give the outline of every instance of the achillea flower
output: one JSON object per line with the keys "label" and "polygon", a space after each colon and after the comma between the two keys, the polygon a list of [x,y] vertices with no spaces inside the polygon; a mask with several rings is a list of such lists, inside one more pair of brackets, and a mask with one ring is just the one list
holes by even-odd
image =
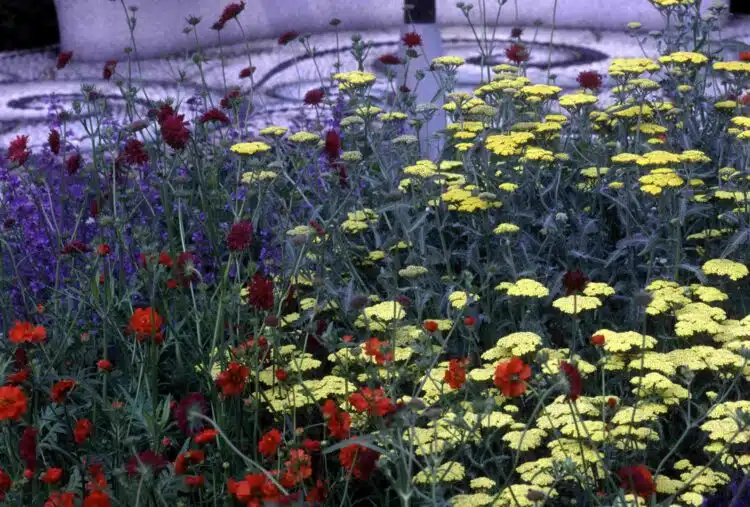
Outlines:
{"label": "achillea flower", "polygon": [[218,22],[223,25],[227,22],[235,18],[244,10],[246,2],[242,1],[238,3],[231,3],[225,7],[220,17]]}
{"label": "achillea flower", "polygon": [[511,397],[521,396],[526,391],[526,381],[531,375],[531,369],[519,357],[513,357],[511,360],[505,361],[497,365],[494,377],[494,383],[496,387],[501,390],[504,396]]}
{"label": "achillea flower", "polygon": [[417,47],[422,45],[422,40],[421,35],[416,32],[409,32],[402,35],[402,40],[403,44],[409,48]]}
{"label": "achillea flower", "polygon": [[190,135],[190,132],[187,127],[188,123],[184,121],[184,115],[173,114],[166,117],[160,124],[162,137],[167,145],[176,150],[183,149],[187,143]]}
{"label": "achillea flower", "polygon": [[142,471],[149,471],[154,474],[157,474],[167,467],[169,462],[167,459],[151,450],[147,450],[135,456],[131,457],[126,466],[126,470],[129,476],[132,477],[137,476]]}
{"label": "achillea flower", "polygon": [[154,309],[150,308],[139,308],[135,310],[131,317],[129,324],[129,330],[135,334],[138,341],[142,343],[145,339],[153,337],[156,344],[163,342],[163,337],[161,332],[161,328],[163,324],[163,319]]}
{"label": "achillea flower", "polygon": [[627,466],[623,467],[618,471],[618,475],[621,481],[620,487],[643,498],[650,498],[656,491],[656,486],[651,473],[645,465],[639,464],[640,465]]}
{"label": "achillea flower", "polygon": [[81,419],[76,422],[73,431],[74,435],[74,439],[77,445],[81,445],[88,439],[93,429],[93,423],[88,419]]}
{"label": "achillea flower", "polygon": [[227,236],[227,245],[230,251],[234,251],[235,252],[244,250],[248,248],[252,242],[253,230],[252,221],[240,221],[242,222],[233,223]]}
{"label": "achillea flower", "polygon": [[218,122],[224,124],[229,124],[230,120],[228,116],[223,112],[217,109],[210,109],[201,115],[199,121],[202,123],[210,122],[211,121]]}
{"label": "achillea flower", "polygon": [[282,436],[278,429],[274,428],[263,435],[258,445],[258,449],[261,454],[267,457],[271,457],[276,455],[278,449],[282,442]]}
{"label": "achillea flower", "polygon": [[51,152],[58,156],[60,149],[60,144],[61,140],[59,131],[55,129],[51,129],[48,138],[48,142]]}
{"label": "achillea flower", "polygon": [[0,386],[0,421],[5,420],[9,420],[18,421],[27,411],[27,407],[28,399],[24,392],[19,387],[13,386]]}
{"label": "achillea flower", "polygon": [[327,428],[331,438],[338,440],[343,440],[349,438],[351,423],[351,416],[346,412],[339,409],[334,401],[329,399],[324,404],[321,409],[324,418],[327,422]]}
{"label": "achillea flower", "polygon": [[529,56],[528,50],[521,44],[515,43],[505,50],[506,57],[511,61],[517,64],[521,63],[528,60]]}
{"label": "achillea flower", "polygon": [[339,454],[339,458],[342,468],[351,473],[354,478],[361,480],[367,480],[373,471],[380,455],[379,453],[366,447],[355,444],[342,448]]}
{"label": "achillea flower", "polygon": [[81,166],[82,161],[82,157],[79,153],[75,153],[70,155],[66,162],[66,169],[69,175],[73,175],[77,173]]}
{"label": "achillea flower", "polygon": [[125,145],[117,158],[130,165],[142,165],[148,162],[149,158],[148,154],[144,151],[144,145],[139,139],[131,138],[127,140]]}
{"label": "achillea flower", "polygon": [[64,51],[59,54],[57,59],[56,68],[59,70],[65,67],[69,62],[73,56],[73,52],[69,51]]}
{"label": "achillea flower", "polygon": [[76,381],[69,379],[65,379],[57,382],[53,385],[50,397],[51,400],[58,404],[62,404],[66,400],[67,396],[77,385]]}
{"label": "achillea flower", "polygon": [[248,367],[243,365],[236,361],[231,361],[226,370],[222,371],[219,375],[216,381],[217,386],[221,389],[223,395],[228,397],[242,394],[247,382],[249,371]]}
{"label": "achillea flower", "polygon": [[390,53],[381,55],[378,59],[382,64],[387,65],[398,65],[404,63],[396,54]]}
{"label": "achillea flower", "polygon": [[279,37],[278,41],[279,45],[286,45],[296,39],[299,35],[299,33],[295,31],[288,31],[284,33]]}
{"label": "achillea flower", "polygon": [[567,381],[568,387],[568,393],[567,398],[572,401],[576,401],[581,395],[583,387],[583,383],[581,375],[577,368],[573,365],[563,360],[560,364],[560,370],[564,375]]}
{"label": "achillea flower", "polygon": [[116,60],[108,60],[107,62],[106,60],[103,70],[103,79],[106,80],[112,79],[111,78],[114,72],[117,62]]}
{"label": "achillea flower", "polygon": [[469,360],[464,359],[460,360],[456,359],[449,360],[449,365],[444,375],[444,381],[453,389],[458,389],[466,382],[466,371],[465,367]]}
{"label": "achillea flower", "polygon": [[249,77],[255,72],[256,68],[255,66],[251,66],[242,69],[239,74],[239,78],[243,79]]}
{"label": "achillea flower", "polygon": [[601,88],[602,83],[602,79],[600,74],[594,71],[583,71],[578,74],[577,81],[582,88],[587,89],[597,89]]}
{"label": "achillea flower", "polygon": [[319,88],[308,90],[305,94],[303,101],[305,105],[309,105],[316,106],[320,104],[325,96],[325,94],[323,90]]}
{"label": "achillea flower", "polygon": [[205,397],[200,392],[192,392],[181,399],[179,403],[175,406],[173,414],[178,426],[185,436],[192,436],[198,434],[207,426],[204,420],[194,415],[196,414],[207,415],[209,412],[209,405]]}
{"label": "achillea flower", "polygon": [[28,148],[28,141],[29,137],[26,135],[19,135],[9,144],[7,157],[10,162],[15,162],[19,165],[24,165],[31,153],[31,152]]}
{"label": "achillea flower", "polygon": [[45,341],[46,337],[46,331],[45,327],[40,325],[34,326],[31,322],[23,321],[25,322],[16,321],[14,326],[9,330],[8,337],[11,342],[15,344],[26,343],[41,343]]}

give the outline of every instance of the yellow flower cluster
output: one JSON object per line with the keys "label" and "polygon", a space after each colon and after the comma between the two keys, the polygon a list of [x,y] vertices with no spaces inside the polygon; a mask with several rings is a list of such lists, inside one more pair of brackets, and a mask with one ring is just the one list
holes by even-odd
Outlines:
{"label": "yellow flower cluster", "polygon": [[378,219],[377,214],[372,209],[366,208],[359,211],[349,212],[347,220],[341,224],[341,229],[348,233],[355,234],[368,229],[370,225],[376,223]]}
{"label": "yellow flower cluster", "polygon": [[727,259],[712,259],[703,264],[702,269],[705,274],[726,277],[734,281],[736,281],[747,276],[748,276],[748,269],[746,265]]}
{"label": "yellow flower cluster", "polygon": [[503,282],[494,288],[499,291],[505,291],[509,296],[516,297],[543,298],[549,296],[549,291],[543,284],[531,279],[518,279],[515,283],[507,282]]}
{"label": "yellow flower cluster", "polygon": [[614,58],[610,64],[608,72],[611,76],[636,75],[640,75],[644,73],[657,71],[661,68],[659,64],[647,58]]}
{"label": "yellow flower cluster", "polygon": [[257,141],[255,142],[250,142],[238,143],[231,146],[230,151],[242,155],[253,155],[257,153],[262,153],[270,150],[272,148],[268,144],[261,142]]}

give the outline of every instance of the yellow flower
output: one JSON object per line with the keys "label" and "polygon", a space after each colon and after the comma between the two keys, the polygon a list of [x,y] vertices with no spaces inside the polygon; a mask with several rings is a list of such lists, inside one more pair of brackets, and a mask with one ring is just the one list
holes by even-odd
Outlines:
{"label": "yellow flower", "polygon": [[[549,296],[549,291],[543,284],[531,279],[521,279],[503,288],[509,296],[520,297],[524,297],[543,298]],[[499,285],[496,289],[500,289]]]}
{"label": "yellow flower", "polygon": [[601,300],[595,297],[576,295],[572,295],[559,298],[553,302],[553,306],[563,312],[569,314],[578,314],[590,310],[594,310],[600,307],[602,304]]}
{"label": "yellow flower", "polygon": [[463,65],[465,61],[463,58],[455,56],[443,56],[432,59],[432,64],[439,66],[456,67]]}
{"label": "yellow flower", "polygon": [[574,109],[582,106],[595,104],[598,100],[597,96],[580,93],[576,94],[563,95],[559,98],[558,102],[562,107]]}
{"label": "yellow flower", "polygon": [[629,74],[639,75],[648,72],[658,71],[661,65],[646,58],[617,58],[612,60],[608,69],[608,73],[613,76],[619,76]]}
{"label": "yellow flower", "polygon": [[389,322],[395,320],[402,320],[405,316],[405,311],[401,303],[397,301],[385,301],[375,305],[365,308],[363,312],[366,317],[370,320],[378,320],[384,322]]}
{"label": "yellow flower", "polygon": [[705,63],[709,60],[703,53],[679,51],[661,57],[657,60],[664,64],[687,64],[700,65]]}
{"label": "yellow flower", "polygon": [[703,264],[702,268],[703,272],[709,275],[725,276],[734,281],[736,281],[747,276],[748,274],[748,268],[743,264],[727,259],[712,259]]}
{"label": "yellow flower", "polygon": [[465,307],[470,302],[478,301],[480,298],[476,294],[472,294],[464,291],[454,291],[449,295],[448,299],[452,307],[456,309],[461,309]]}
{"label": "yellow flower", "polygon": [[398,274],[402,277],[407,278],[416,278],[424,275],[428,273],[428,269],[422,266],[413,265],[409,265],[404,268],[399,270]]}
{"label": "yellow flower", "polygon": [[238,143],[233,145],[229,150],[233,152],[242,155],[254,155],[254,154],[268,151],[272,148],[268,144],[261,142],[247,142],[243,143]]}
{"label": "yellow flower", "polygon": [[260,135],[265,135],[277,137],[283,136],[289,129],[288,127],[278,126],[269,126],[259,131]]}
{"label": "yellow flower", "polygon": [[599,282],[589,282],[584,289],[583,294],[587,296],[596,296],[605,297],[610,296],[615,294],[615,289],[605,283]]}
{"label": "yellow flower", "polygon": [[320,141],[321,137],[317,134],[310,132],[304,131],[300,131],[288,137],[288,139],[292,142],[301,144]]}
{"label": "yellow flower", "polygon": [[510,223],[501,223],[493,230],[494,234],[500,235],[511,234],[520,231],[520,229],[517,225]]}
{"label": "yellow flower", "polygon": [[371,73],[357,70],[343,73],[338,73],[333,75],[333,79],[341,82],[338,89],[346,90],[352,88],[360,88],[368,86],[376,81],[376,76]]}
{"label": "yellow flower", "polygon": [[562,88],[555,86],[543,84],[536,84],[532,85],[528,85],[521,88],[520,91],[522,94],[526,95],[549,98],[555,95],[562,91]]}
{"label": "yellow flower", "polygon": [[416,484],[447,483],[459,481],[465,477],[465,470],[463,465],[454,461],[449,461],[433,469],[424,469],[414,476],[413,481]]}
{"label": "yellow flower", "polygon": [[525,431],[521,430],[511,431],[505,434],[502,438],[509,446],[511,448],[518,451],[526,451],[538,448],[547,434],[547,432],[541,429],[535,428],[530,428]]}
{"label": "yellow flower", "polygon": [[488,490],[496,486],[496,482],[488,477],[478,477],[470,481],[470,488],[474,490]]}

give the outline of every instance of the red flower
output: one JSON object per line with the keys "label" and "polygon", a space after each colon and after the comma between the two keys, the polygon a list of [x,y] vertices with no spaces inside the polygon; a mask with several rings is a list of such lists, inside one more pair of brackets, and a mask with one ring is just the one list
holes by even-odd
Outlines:
{"label": "red flower", "polygon": [[301,449],[292,449],[290,452],[290,459],[285,462],[286,472],[284,476],[285,482],[290,483],[293,485],[299,484],[312,475],[311,457]]}
{"label": "red flower", "polygon": [[111,507],[111,501],[105,492],[100,490],[97,490],[90,493],[85,499],[82,507]]}
{"label": "red flower", "polygon": [[29,322],[16,321],[14,326],[9,330],[8,337],[12,343],[17,344],[28,342],[29,343],[41,343],[45,341],[46,337],[46,331],[45,327],[40,325],[36,326]]}
{"label": "red flower", "polygon": [[522,35],[523,31],[523,29],[519,27],[513,27],[511,31],[511,37],[514,38],[518,38]]}
{"label": "red flower", "polygon": [[328,493],[328,489],[326,483],[320,479],[318,479],[314,487],[310,488],[305,498],[305,501],[311,504],[322,503],[326,500]]}
{"label": "red flower", "polygon": [[231,361],[226,370],[220,373],[216,382],[221,389],[223,396],[229,396],[240,395],[244,389],[249,375],[249,370],[247,366],[242,365],[236,361]]}
{"label": "red flower", "polygon": [[98,254],[103,257],[108,255],[111,253],[111,249],[109,245],[105,244],[100,244],[97,249]]}
{"label": "red flower", "polygon": [[198,392],[192,392],[183,397],[174,409],[174,416],[181,431],[187,436],[192,436],[202,431],[206,426],[206,422],[193,414],[206,415],[209,411],[209,404],[203,395]]}
{"label": "red flower", "polygon": [[374,469],[377,461],[380,455],[379,453],[368,448],[355,444],[346,447],[342,448],[339,454],[339,460],[342,466],[346,471],[351,472],[356,479],[363,480],[367,480]]}
{"label": "red flower", "polygon": [[581,270],[578,269],[566,272],[563,277],[563,284],[566,290],[566,294],[569,295],[583,291],[588,283],[588,279],[584,273]]}
{"label": "red flower", "polygon": [[598,334],[597,335],[593,335],[591,338],[591,342],[596,346],[603,346],[606,340],[604,335]]}
{"label": "red flower", "polygon": [[218,431],[211,429],[207,429],[198,434],[195,438],[195,442],[199,445],[203,445],[215,442],[218,436]]}
{"label": "red flower", "polygon": [[105,80],[109,80],[112,76],[114,72],[117,62],[116,60],[108,60],[107,62],[106,60],[103,70],[103,79]]}
{"label": "red flower", "polygon": [[179,454],[175,462],[175,474],[182,475],[186,474],[189,466],[199,464],[203,462],[205,458],[204,452],[199,450],[190,450],[183,453]]}
{"label": "red flower", "polygon": [[469,316],[464,318],[464,325],[468,326],[466,327],[471,327],[475,324],[475,320],[473,317]]}
{"label": "red flower", "polygon": [[392,53],[381,55],[378,59],[382,64],[387,65],[398,65],[404,62],[396,55]]}
{"label": "red flower", "polygon": [[209,110],[202,114],[199,120],[202,124],[210,121],[214,121],[225,124],[230,124],[230,119],[226,114],[220,110],[215,108]]}
{"label": "red flower", "polygon": [[174,114],[167,117],[160,124],[162,137],[169,146],[176,150],[183,149],[187,143],[190,135],[190,132],[187,127],[188,123],[184,121],[184,115],[178,115]]}
{"label": "red flower", "polygon": [[402,93],[408,93],[411,91],[409,87],[405,85],[401,85],[400,87],[399,85],[399,91]]}
{"label": "red flower", "polygon": [[158,260],[158,264],[163,266],[168,269],[170,269],[173,265],[173,261],[169,254],[166,252],[161,252],[159,255]]}
{"label": "red flower", "polygon": [[282,441],[282,435],[277,429],[273,429],[264,434],[258,445],[259,452],[267,457],[271,457],[276,454],[279,447]]}
{"label": "red flower", "polygon": [[351,394],[348,401],[357,412],[368,412],[368,414],[383,417],[395,411],[396,409],[391,400],[384,395],[384,390],[381,388],[374,390],[365,386],[358,392]]}
{"label": "red flower", "polygon": [[[32,427],[26,427],[19,442],[19,454],[26,468],[33,471],[36,467],[37,461],[36,455],[37,451],[37,446],[36,437],[38,432],[39,431]],[[2,415],[2,411],[0,411],[0,419],[3,419]],[[3,388],[0,386],[0,393],[1,393]],[[2,393],[0,395],[0,400],[2,400]],[[2,407],[3,403],[0,403],[0,407]]]}
{"label": "red flower", "polygon": [[528,60],[529,56],[528,50],[524,46],[520,44],[515,43],[505,50],[506,57],[515,64],[519,64],[523,62]]}
{"label": "red flower", "polygon": [[76,495],[72,492],[67,492],[53,491],[48,498],[43,507],[75,507],[75,501]]}
{"label": "red flower", "polygon": [[256,67],[252,66],[251,67],[247,67],[242,69],[239,74],[239,78],[247,78],[251,76],[255,71]]}
{"label": "red flower", "polygon": [[130,138],[126,143],[119,155],[117,160],[121,160],[130,165],[142,165],[148,162],[149,158],[144,149],[144,144],[140,141],[134,138]]}
{"label": "red flower", "polygon": [[223,25],[227,22],[235,18],[244,10],[246,2],[242,1],[238,3],[232,3],[226,6],[223,11],[218,22]]}
{"label": "red flower", "polygon": [[58,56],[56,67],[59,70],[63,68],[68,64],[72,57],[73,53],[70,51],[63,51],[65,52],[61,52]]}
{"label": "red flower", "polygon": [[266,279],[260,273],[254,274],[248,287],[249,291],[248,300],[249,304],[257,310],[268,310],[272,309],[274,305],[273,282],[271,279]]}
{"label": "red flower", "polygon": [[276,370],[275,375],[276,379],[280,381],[280,382],[284,382],[288,378],[288,374],[285,369],[280,368]]}
{"label": "red flower", "polygon": [[374,357],[376,361],[376,363],[381,365],[388,361],[392,361],[393,355],[389,350],[388,343],[380,340],[374,337],[365,342],[365,354]]}
{"label": "red flower", "polygon": [[337,440],[343,440],[349,437],[351,422],[351,416],[346,412],[339,409],[333,400],[327,400],[321,409],[324,417],[327,421],[327,425],[328,431],[331,437]]}
{"label": "red flower", "polygon": [[73,432],[75,441],[78,445],[82,445],[89,437],[93,429],[93,424],[90,420],[86,419],[81,419],[76,422]]}
{"label": "red flower", "polygon": [[279,45],[286,45],[296,39],[299,35],[299,33],[295,31],[288,31],[284,33],[279,37],[278,41]]}
{"label": "red flower", "polygon": [[303,446],[307,452],[312,453],[316,453],[321,451],[321,442],[307,438],[303,440]]}
{"label": "red flower", "polygon": [[240,221],[242,222],[233,223],[227,236],[227,245],[230,251],[241,251],[247,249],[250,245],[252,241],[253,230],[252,221]]}
{"label": "red flower", "polygon": [[69,175],[73,175],[77,173],[81,165],[82,159],[79,153],[74,153],[67,159],[66,164],[66,168]]}
{"label": "red flower", "polygon": [[6,494],[11,488],[13,483],[9,475],[0,467],[0,501],[4,500]]}
{"label": "red flower", "polygon": [[404,45],[410,48],[416,47],[422,45],[422,39],[420,35],[416,32],[408,32],[403,35],[401,39]]}
{"label": "red flower", "polygon": [[597,89],[601,88],[602,82],[602,78],[600,74],[594,71],[584,71],[579,73],[577,80],[581,87],[585,89]]}
{"label": "red flower", "polygon": [[136,309],[132,315],[129,324],[129,330],[136,334],[136,339],[141,342],[148,338],[153,337],[155,343],[161,343],[163,339],[161,328],[163,324],[163,320],[159,314],[154,309],[149,307]]}
{"label": "red flower", "polygon": [[60,468],[50,468],[42,474],[40,478],[42,482],[47,483],[45,484],[52,485],[58,483],[61,479],[64,471]]}
{"label": "red flower", "polygon": [[621,483],[620,487],[643,498],[648,498],[656,492],[656,487],[651,473],[645,465],[639,464],[640,465],[626,466],[621,468],[618,473]]}
{"label": "red flower", "polygon": [[325,145],[324,150],[326,154],[330,160],[334,160],[338,158],[341,148],[341,139],[338,133],[333,130],[329,130],[326,135]]}
{"label": "red flower", "polygon": [[495,371],[494,382],[495,386],[501,390],[504,396],[511,397],[521,396],[526,390],[526,381],[531,375],[530,367],[517,357],[513,357],[511,360],[505,361],[498,364]]}
{"label": "red flower", "polygon": [[13,373],[9,374],[6,378],[8,385],[17,385],[21,384],[26,381],[32,370],[25,368]]}
{"label": "red flower", "polygon": [[174,115],[175,111],[169,103],[165,103],[158,109],[151,110],[149,114],[153,112],[156,116],[157,122],[161,124],[163,122],[170,116]]}
{"label": "red flower", "polygon": [[205,477],[202,475],[197,475],[195,476],[186,476],[184,480],[186,486],[193,488],[203,488],[205,484]]}
{"label": "red flower", "polygon": [[739,52],[739,60],[742,61],[750,61],[750,51],[741,51],[743,52]]}
{"label": "red flower", "polygon": [[578,369],[573,364],[563,361],[560,364],[560,369],[567,379],[568,385],[568,394],[567,398],[572,401],[577,400],[581,394],[583,389],[583,384],[581,375]]}
{"label": "red flower", "polygon": [[241,92],[238,88],[234,88],[227,93],[220,101],[220,107],[224,109],[232,109],[233,105],[239,102],[239,98],[241,97]]}
{"label": "red flower", "polygon": [[461,360],[455,359],[449,360],[449,366],[444,375],[444,381],[453,389],[458,389],[466,382],[466,374],[465,365],[469,362],[465,359]]}
{"label": "red flower", "polygon": [[157,454],[153,451],[147,450],[131,458],[126,465],[127,474],[132,477],[138,475],[141,471],[141,467],[148,469],[153,473],[158,473],[165,468],[169,462],[162,456]]}
{"label": "red flower", "polygon": [[54,129],[51,129],[48,138],[48,142],[50,149],[55,155],[59,155],[60,145],[60,132]]}
{"label": "red flower", "polygon": [[8,160],[18,163],[19,165],[23,165],[31,154],[31,152],[28,148],[28,141],[29,137],[26,135],[19,135],[8,145]]}
{"label": "red flower", "polygon": [[112,362],[106,359],[102,359],[98,361],[97,362],[97,367],[100,371],[107,372],[111,372],[113,368],[113,366]]}
{"label": "red flower", "polygon": [[74,240],[64,246],[61,253],[66,255],[81,254],[90,252],[91,250],[87,245],[80,241]]}
{"label": "red flower", "polygon": [[315,88],[317,89],[312,89],[307,91],[303,99],[304,104],[308,105],[317,106],[324,100],[325,94],[323,90],[319,88]]}
{"label": "red flower", "polygon": [[14,386],[0,386],[0,421],[5,420],[11,420],[18,421],[26,412],[28,399],[24,392],[19,388]]}
{"label": "red flower", "polygon": [[77,385],[76,381],[68,379],[64,379],[57,382],[53,385],[51,394],[50,399],[54,401],[59,404],[63,403],[70,392]]}
{"label": "red flower", "polygon": [[267,502],[273,502],[281,498],[281,493],[265,474],[260,473],[258,474],[249,474],[245,476],[244,480],[240,481],[229,479],[227,485],[227,490],[229,494],[245,505],[253,507],[260,507]]}

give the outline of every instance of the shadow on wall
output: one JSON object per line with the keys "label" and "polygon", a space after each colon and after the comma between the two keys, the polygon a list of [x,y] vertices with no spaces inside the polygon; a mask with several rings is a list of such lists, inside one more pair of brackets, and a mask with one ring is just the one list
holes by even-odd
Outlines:
{"label": "shadow on wall", "polygon": [[0,47],[0,51],[37,48],[60,43],[56,11],[52,0],[0,0]]}
{"label": "shadow on wall", "polygon": [[750,15],[750,0],[730,0],[730,13],[735,14],[745,14]]}

